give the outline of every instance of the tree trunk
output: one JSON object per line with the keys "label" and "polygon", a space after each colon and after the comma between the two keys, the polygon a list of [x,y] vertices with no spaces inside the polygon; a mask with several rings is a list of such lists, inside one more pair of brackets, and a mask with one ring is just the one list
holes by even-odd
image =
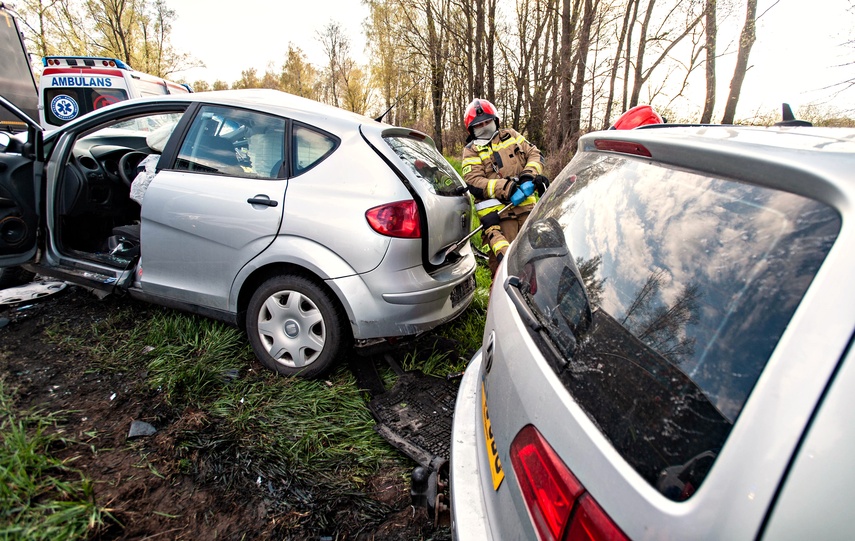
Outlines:
{"label": "tree trunk", "polygon": [[655,0],[648,0],[648,4],[644,19],[642,23],[635,64],[634,69],[633,85],[628,108],[635,107],[639,103],[641,89],[645,81],[644,72],[644,56],[646,48],[648,36],[648,31],[655,2]]}
{"label": "tree trunk", "polygon": [[488,0],[488,22],[486,34],[486,47],[487,77],[486,85],[487,99],[495,104],[496,95],[495,74],[495,53],[496,19],[496,10],[497,0]]}
{"label": "tree trunk", "polygon": [[624,79],[622,99],[622,105],[621,114],[629,108],[628,104],[629,76],[632,63],[631,60],[633,31],[631,31],[637,20],[638,11],[640,0],[630,0],[632,11],[630,19],[629,30],[626,35],[627,41],[625,50],[624,67]]}
{"label": "tree trunk", "polygon": [[737,60],[730,86],[730,90],[721,123],[724,124],[732,124],[734,120],[737,105],[746,73],[748,69],[748,61],[751,49],[756,39],[756,16],[757,0],[747,0],[745,23],[740,38],[739,48],[737,54]]}
{"label": "tree trunk", "polygon": [[432,1],[427,2],[426,16],[428,35],[428,52],[430,60],[430,83],[434,122],[434,139],[437,149],[441,154],[443,149],[442,136],[442,124],[444,89],[444,68],[441,52],[441,40],[437,34]]}
{"label": "tree trunk", "polygon": [[583,94],[588,53],[591,41],[591,31],[595,15],[596,6],[592,0],[585,0],[583,17],[580,29],[575,63],[576,67],[576,73],[570,103],[571,112],[570,117],[569,131],[564,139],[574,141],[578,138],[581,125],[581,117]]}
{"label": "tree trunk", "polygon": [[559,103],[561,104],[559,112],[559,131],[557,147],[563,146],[571,130],[573,79],[573,75],[575,71],[575,64],[579,59],[579,55],[571,55],[571,47],[576,31],[576,27],[580,13],[582,0],[564,0],[562,7],[562,22],[561,49],[559,69]]}
{"label": "tree trunk", "polygon": [[475,37],[474,41],[475,51],[475,62],[474,60],[475,75],[473,83],[473,89],[474,97],[479,98],[484,97],[484,84],[485,64],[484,60],[485,28],[485,11],[484,0],[475,0]]}
{"label": "tree trunk", "polygon": [[[622,54],[624,42],[627,41],[627,35],[630,24],[633,8],[637,0],[632,0],[627,3],[623,21],[621,28],[613,63],[610,74],[608,98],[606,104],[606,109],[604,117],[603,129],[607,129],[611,124],[610,120],[613,105],[615,90],[616,80]],[[624,89],[624,105],[626,92]],[[623,87],[626,89],[626,80]]]}
{"label": "tree trunk", "polygon": [[704,106],[700,122],[705,124],[711,122],[716,100],[716,72],[715,74],[716,58],[717,22],[716,18],[717,12],[717,0],[706,0],[705,11],[706,28],[705,29],[706,43],[705,47],[706,53],[706,64],[705,68],[706,80],[706,94]]}

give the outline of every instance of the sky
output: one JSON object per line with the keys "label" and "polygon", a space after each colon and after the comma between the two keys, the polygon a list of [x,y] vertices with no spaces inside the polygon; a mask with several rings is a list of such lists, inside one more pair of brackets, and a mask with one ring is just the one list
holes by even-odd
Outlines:
{"label": "sky", "polygon": [[[359,0],[309,0],[303,5],[294,1],[244,0],[226,2],[222,0],[167,0],[167,5],[177,13],[173,24],[173,43],[179,50],[189,52],[207,66],[174,74],[190,82],[202,79],[211,83],[219,79],[231,84],[239,78],[242,70],[253,67],[261,74],[271,65],[278,71],[291,42],[301,48],[311,63],[318,66],[325,64],[323,49],[317,37],[330,22],[338,22],[350,39],[352,53],[356,62],[365,63],[363,24],[369,9]],[[855,64],[841,67],[847,60],[844,53],[855,63],[855,46],[844,48],[839,45],[855,38],[855,0],[758,0],[757,40],[750,55],[750,67],[745,81],[736,118],[750,116],[754,110],[779,110],[782,102],[789,102],[794,108],[811,103],[824,103],[855,115],[855,88],[838,95],[828,86],[841,81],[855,78]],[[744,8],[740,7],[736,15],[720,26],[719,53],[730,42],[735,44],[744,18]],[[734,55],[730,54],[718,60],[719,104],[723,104],[728,91]],[[697,86],[699,100],[703,99],[702,79]]]}

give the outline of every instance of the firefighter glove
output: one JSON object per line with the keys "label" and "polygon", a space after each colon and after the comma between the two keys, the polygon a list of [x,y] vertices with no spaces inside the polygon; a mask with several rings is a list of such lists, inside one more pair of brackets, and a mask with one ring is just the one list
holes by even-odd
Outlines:
{"label": "firefighter glove", "polygon": [[499,215],[497,211],[492,211],[481,217],[480,221],[485,230],[495,226],[499,226],[500,222]]}
{"label": "firefighter glove", "polygon": [[541,198],[543,196],[549,186],[550,182],[548,178],[542,175],[538,175],[534,180],[534,183],[538,194]]}
{"label": "firefighter glove", "polygon": [[495,195],[498,198],[503,201],[510,201],[510,195],[518,188],[519,184],[519,179],[516,177],[508,177],[504,179],[505,181],[501,186],[501,188],[496,190]]}
{"label": "firefighter glove", "polygon": [[535,188],[535,184],[531,181],[527,181],[519,185],[515,191],[511,194],[510,201],[514,206],[520,205],[523,201],[534,193]]}

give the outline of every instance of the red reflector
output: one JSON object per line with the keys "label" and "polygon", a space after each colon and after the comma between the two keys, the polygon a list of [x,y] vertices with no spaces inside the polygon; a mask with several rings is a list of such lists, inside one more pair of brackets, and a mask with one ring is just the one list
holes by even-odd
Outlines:
{"label": "red reflector", "polygon": [[589,494],[534,426],[528,424],[516,436],[510,447],[511,462],[533,525],[542,541],[629,541],[623,533]]}
{"label": "red reflector", "polygon": [[637,143],[627,141],[605,140],[599,140],[595,140],[595,147],[599,150],[610,151],[647,157],[652,157],[652,155],[646,147]]}
{"label": "red reflector", "polygon": [[408,200],[387,204],[369,209],[366,213],[366,218],[372,228],[382,235],[401,238],[420,238],[420,217],[417,205],[414,200]]}

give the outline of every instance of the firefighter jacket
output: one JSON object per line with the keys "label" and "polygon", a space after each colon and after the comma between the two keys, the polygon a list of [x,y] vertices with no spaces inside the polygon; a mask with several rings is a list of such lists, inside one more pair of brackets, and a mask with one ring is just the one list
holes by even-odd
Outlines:
{"label": "firefighter jacket", "polygon": [[[499,209],[509,202],[511,193],[515,187],[509,178],[527,174],[533,177],[543,173],[543,160],[539,149],[514,130],[509,128],[502,128],[496,133],[487,145],[480,145],[473,141],[466,145],[463,151],[462,160],[463,177],[477,203],[498,199],[497,205],[481,205],[478,213],[482,216],[488,212]],[[530,196],[521,204],[502,213],[502,217],[517,216],[529,213],[536,200],[536,196]]]}

